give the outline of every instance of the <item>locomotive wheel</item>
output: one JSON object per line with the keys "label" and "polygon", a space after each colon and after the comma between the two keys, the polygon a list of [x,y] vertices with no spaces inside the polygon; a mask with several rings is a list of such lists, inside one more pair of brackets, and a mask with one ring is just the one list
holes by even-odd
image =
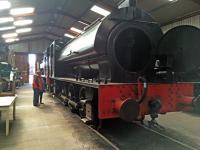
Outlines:
{"label": "locomotive wheel", "polygon": [[[86,99],[86,88],[85,87],[81,87],[79,91],[79,99],[80,101]],[[85,111],[86,111],[85,104],[80,104],[79,113],[80,117],[83,118],[86,116]]]}
{"label": "locomotive wheel", "polygon": [[[73,84],[71,84],[68,86],[67,97],[67,98],[71,100],[72,102],[75,98],[75,88]],[[76,112],[76,110],[68,101],[68,106],[71,112],[74,113]]]}
{"label": "locomotive wheel", "polygon": [[86,98],[86,88],[85,87],[81,87],[79,93],[79,100],[87,99]]}
{"label": "locomotive wheel", "polygon": [[75,97],[75,87],[71,84],[68,86],[67,97],[68,98],[73,101]]}
{"label": "locomotive wheel", "polygon": [[70,110],[72,113],[76,113],[76,109],[68,103],[68,106]]}
{"label": "locomotive wheel", "polygon": [[[66,92],[68,92],[67,87],[65,84],[63,90],[63,95],[67,97],[68,93]],[[68,102],[66,101],[64,102],[65,106],[68,106]]]}

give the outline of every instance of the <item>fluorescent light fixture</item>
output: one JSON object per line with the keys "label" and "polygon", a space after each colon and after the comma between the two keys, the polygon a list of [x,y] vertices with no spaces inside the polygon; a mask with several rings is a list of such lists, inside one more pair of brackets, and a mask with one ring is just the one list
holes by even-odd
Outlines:
{"label": "fluorescent light fixture", "polygon": [[0,30],[1,31],[11,30],[17,28],[14,26],[9,26],[7,27],[1,27]]}
{"label": "fluorescent light fixture", "polygon": [[30,14],[34,12],[35,10],[35,8],[31,7],[26,7],[24,8],[14,8],[10,10],[10,14],[14,16],[23,15]]}
{"label": "fluorescent light fixture", "polygon": [[64,36],[71,38],[75,38],[76,37],[67,33],[65,33]]}
{"label": "fluorescent light fixture", "polygon": [[104,9],[96,5],[94,5],[90,10],[95,12],[103,16],[108,16],[111,12]]}
{"label": "fluorescent light fixture", "polygon": [[16,33],[6,33],[8,34],[4,34],[3,33],[2,38],[10,38],[18,36],[18,34]]}
{"label": "fluorescent light fixture", "polygon": [[7,43],[16,42],[14,41],[19,41],[19,38],[9,38],[11,39],[6,39],[5,42]]}
{"label": "fluorescent light fixture", "polygon": [[16,33],[22,33],[31,32],[32,30],[32,28],[20,28],[22,29],[18,29],[17,28]]}
{"label": "fluorescent light fixture", "polygon": [[9,1],[3,0],[4,1],[0,1],[0,10],[9,9],[11,7],[11,3]]}
{"label": "fluorescent light fixture", "polygon": [[83,31],[74,27],[71,27],[70,30],[71,30],[78,33],[83,33]]}
{"label": "fluorescent light fixture", "polygon": [[28,25],[33,23],[33,20],[17,20],[19,21],[15,21],[14,24],[16,26],[23,26]]}
{"label": "fluorescent light fixture", "polygon": [[12,17],[1,17],[0,20],[0,24],[9,22],[13,22],[14,20],[14,18]]}

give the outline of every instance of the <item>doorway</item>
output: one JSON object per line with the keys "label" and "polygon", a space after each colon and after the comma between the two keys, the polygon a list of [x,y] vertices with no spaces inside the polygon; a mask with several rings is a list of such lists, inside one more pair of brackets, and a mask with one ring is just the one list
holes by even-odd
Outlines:
{"label": "doorway", "polygon": [[28,55],[29,67],[29,84],[32,84],[33,80],[33,75],[35,74],[36,66],[36,54],[30,54]]}

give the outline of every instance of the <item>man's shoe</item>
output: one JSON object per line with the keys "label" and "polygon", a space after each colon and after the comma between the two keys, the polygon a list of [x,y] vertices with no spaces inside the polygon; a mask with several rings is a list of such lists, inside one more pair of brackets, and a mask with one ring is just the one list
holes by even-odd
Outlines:
{"label": "man's shoe", "polygon": [[44,104],[42,101],[40,104]]}

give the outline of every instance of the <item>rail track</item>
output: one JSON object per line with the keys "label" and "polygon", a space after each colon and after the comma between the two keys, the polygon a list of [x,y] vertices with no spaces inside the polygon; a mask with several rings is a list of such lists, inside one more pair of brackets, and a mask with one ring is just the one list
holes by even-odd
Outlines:
{"label": "rail track", "polygon": [[[113,119],[115,120],[111,120],[103,122],[103,124],[102,128],[98,131],[88,125],[86,125],[90,130],[96,134],[106,142],[115,150],[200,150],[200,146],[199,144],[196,140],[195,142],[190,138],[182,134],[167,127],[149,127],[148,124],[148,120],[145,120],[143,125],[139,122],[129,123],[124,122],[121,120]],[[58,98],[54,97],[55,98],[57,102],[62,103],[61,102]],[[75,115],[77,119],[80,119],[79,115]]]}
{"label": "rail track", "polygon": [[111,125],[109,126],[110,122],[104,124],[105,126],[99,131],[96,130],[90,127],[89,128],[109,144],[116,150],[168,150],[200,150],[200,149],[199,145],[195,143],[190,139],[182,135],[177,134],[167,129],[154,128],[150,128],[146,123],[143,125],[139,123],[136,122],[132,124],[128,124],[118,120],[116,120],[110,124],[117,123],[116,126]]}

